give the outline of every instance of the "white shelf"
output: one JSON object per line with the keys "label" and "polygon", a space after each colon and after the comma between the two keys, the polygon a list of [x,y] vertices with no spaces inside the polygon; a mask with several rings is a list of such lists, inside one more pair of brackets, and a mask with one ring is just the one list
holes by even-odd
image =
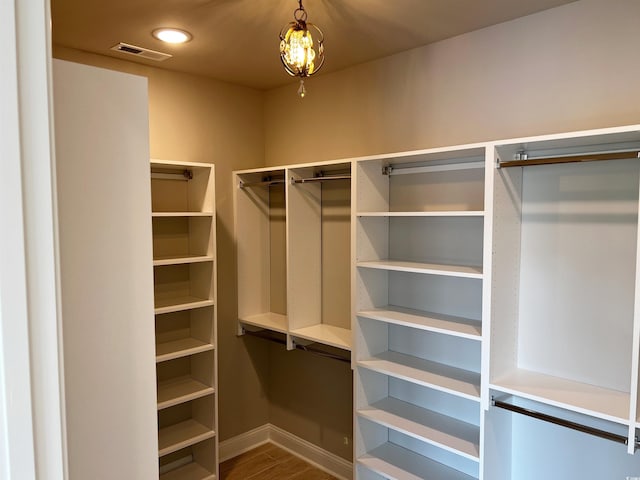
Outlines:
{"label": "white shelf", "polygon": [[213,345],[191,337],[167,342],[161,343],[156,346],[156,362],[158,363],[212,350],[215,349]]}
{"label": "white shelf", "polygon": [[191,419],[183,422],[160,429],[158,433],[159,457],[166,455],[208,439],[215,437],[215,431]]}
{"label": "white shelf", "polygon": [[357,263],[357,267],[365,268],[414,273],[460,277],[467,278],[483,279],[482,267],[437,264],[394,260],[378,260],[376,261],[362,261]]}
{"label": "white shelf", "polygon": [[390,443],[386,443],[357,459],[357,463],[391,480],[423,480],[427,479],[448,480],[471,480],[475,478],[403,448]]}
{"label": "white shelf", "polygon": [[192,462],[160,475],[160,480],[216,480],[216,475],[210,472],[200,465],[194,462]]}
{"label": "white shelf", "polygon": [[287,333],[287,316],[271,312],[254,315],[239,319],[240,323],[242,323],[282,333]]}
{"label": "white shelf", "polygon": [[390,351],[386,351],[371,358],[357,362],[361,367],[431,388],[475,401],[480,401],[480,374],[445,365],[408,355]]}
{"label": "white shelf", "polygon": [[470,211],[460,210],[453,211],[388,211],[366,212],[358,212],[357,217],[483,217],[485,213],[484,211],[468,210]]}
{"label": "white shelf", "polygon": [[414,405],[394,398],[389,397],[357,411],[358,415],[369,420],[459,455],[476,462],[479,462],[479,440],[480,436],[479,427]]}
{"label": "white shelf", "polygon": [[319,324],[290,331],[290,334],[295,337],[313,341],[346,350],[351,350],[351,330],[335,326],[324,324]]}
{"label": "white shelf", "polygon": [[158,383],[157,400],[159,410],[183,403],[213,394],[215,391],[213,387],[204,384],[188,376],[185,376]]}
{"label": "white shelf", "polygon": [[195,263],[212,262],[215,258],[211,255],[191,255],[189,256],[170,257],[170,256],[154,258],[153,265],[158,266],[177,265]]}
{"label": "white shelf", "polygon": [[169,313],[214,305],[214,299],[206,299],[190,296],[182,296],[180,297],[176,297],[156,299],[154,313],[159,314]]}
{"label": "white shelf", "polygon": [[186,212],[153,212],[151,217],[213,217],[215,213],[211,212]]}
{"label": "white shelf", "polygon": [[435,313],[416,310],[390,305],[385,306],[359,312],[356,314],[360,317],[381,321],[392,324],[398,325],[475,340],[481,340],[482,335],[480,322],[464,318]]}
{"label": "white shelf", "polygon": [[626,425],[629,425],[629,415],[630,397],[629,393],[616,391],[562,378],[520,369],[495,379],[490,387],[495,390],[533,400],[591,416]]}

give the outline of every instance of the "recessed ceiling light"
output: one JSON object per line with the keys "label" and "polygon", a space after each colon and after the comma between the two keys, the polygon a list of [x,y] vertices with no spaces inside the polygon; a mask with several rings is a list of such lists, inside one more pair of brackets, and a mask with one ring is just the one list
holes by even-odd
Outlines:
{"label": "recessed ceiling light", "polygon": [[187,42],[192,39],[192,35],[188,32],[182,30],[170,28],[161,28],[153,31],[152,34],[155,38],[167,43],[178,44]]}

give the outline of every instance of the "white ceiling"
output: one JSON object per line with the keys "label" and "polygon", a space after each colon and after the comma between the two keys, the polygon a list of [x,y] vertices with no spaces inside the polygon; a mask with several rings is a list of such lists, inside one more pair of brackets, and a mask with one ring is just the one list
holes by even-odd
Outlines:
{"label": "white ceiling", "polygon": [[[52,0],[53,34],[54,44],[145,63],[167,69],[193,73],[260,89],[269,89],[293,81],[282,68],[279,58],[279,33],[283,26],[293,20],[293,12],[299,6],[296,0]],[[468,32],[571,2],[576,0],[302,0],[310,21],[324,31],[326,59],[325,65],[319,75]],[[160,63],[109,50],[119,41],[172,54],[172,58]],[[151,36],[151,31],[162,26],[185,29],[192,33],[194,40],[179,46],[166,45]]]}

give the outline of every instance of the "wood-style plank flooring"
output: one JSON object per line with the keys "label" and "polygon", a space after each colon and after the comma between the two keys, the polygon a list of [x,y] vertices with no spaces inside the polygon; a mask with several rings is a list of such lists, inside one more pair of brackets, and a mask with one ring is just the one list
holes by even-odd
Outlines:
{"label": "wood-style plank flooring", "polygon": [[337,480],[335,477],[311,465],[271,443],[267,443],[250,451],[224,462],[220,464],[220,480]]}

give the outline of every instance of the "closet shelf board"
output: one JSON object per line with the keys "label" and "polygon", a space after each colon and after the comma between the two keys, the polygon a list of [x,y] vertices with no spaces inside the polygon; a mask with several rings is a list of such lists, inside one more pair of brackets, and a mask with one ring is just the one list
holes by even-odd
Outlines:
{"label": "closet shelf board", "polygon": [[486,212],[479,210],[456,210],[454,211],[387,211],[365,212],[358,212],[357,217],[483,217]]}
{"label": "closet shelf board", "polygon": [[160,475],[160,480],[215,480],[216,476],[195,462],[191,462],[183,466]]}
{"label": "closet shelf board", "polygon": [[621,424],[628,425],[628,420],[630,401],[629,393],[609,389],[526,370],[517,369],[492,381],[490,388],[495,390],[544,403]]}
{"label": "closet shelf board", "polygon": [[375,320],[397,325],[449,335],[474,340],[481,340],[482,333],[480,322],[469,319],[442,314],[411,309],[391,305],[387,305],[367,310],[361,311],[356,314],[360,317]]}
{"label": "closet shelf board", "polygon": [[161,314],[187,310],[214,305],[214,299],[206,299],[190,296],[183,296],[181,297],[175,297],[156,299],[155,302],[155,307],[154,314]]}
{"label": "closet shelf board", "polygon": [[190,419],[183,422],[160,429],[158,433],[159,457],[166,455],[208,439],[215,437],[215,431],[201,424],[194,420]]}
{"label": "closet shelf board", "polygon": [[313,341],[345,350],[351,350],[351,330],[335,326],[324,324],[323,323],[290,331],[290,335],[300,338]]}
{"label": "closet shelf board", "polygon": [[215,213],[211,212],[188,212],[182,211],[180,212],[153,212],[151,217],[213,217]]}
{"label": "closet shelf board", "polygon": [[185,264],[196,263],[211,262],[214,260],[213,256],[209,255],[204,256],[200,255],[192,255],[188,256],[181,256],[177,257],[173,256],[168,256],[158,257],[154,258],[153,265],[158,266],[176,265]]}
{"label": "closet shelf board", "polygon": [[480,401],[480,374],[412,356],[391,351],[387,351],[367,359],[359,361],[358,366],[420,385],[474,401]]}
{"label": "closet shelf board", "polygon": [[168,360],[172,360],[190,355],[194,355],[197,353],[207,352],[214,349],[213,345],[194,338],[182,338],[179,340],[174,340],[170,342],[159,343],[156,347],[156,363],[165,362]]}
{"label": "closet shelf board", "polygon": [[357,267],[394,271],[425,274],[438,275],[478,279],[483,279],[482,267],[450,265],[394,260],[377,260],[375,261],[362,261],[357,263]]}
{"label": "closet shelf board", "polygon": [[270,312],[244,317],[239,319],[240,322],[246,324],[282,333],[287,333],[287,316],[271,312]]}
{"label": "closet shelf board", "polygon": [[390,443],[386,443],[368,453],[358,458],[357,463],[386,478],[393,480],[422,480],[427,479],[450,480],[472,480],[476,478],[422,456],[409,450]]}
{"label": "closet shelf board", "polygon": [[161,343],[156,346],[156,361],[157,363],[212,350],[215,349],[213,345],[194,338],[184,338],[177,340]]}
{"label": "closet shelf board", "polygon": [[158,383],[157,392],[158,410],[166,408],[213,394],[215,391],[213,387],[204,384],[188,376],[179,377]]}
{"label": "closet shelf board", "polygon": [[479,442],[480,434],[479,427],[459,420],[394,398],[389,397],[357,411],[358,415],[371,421],[464,457],[475,462],[479,462]]}

